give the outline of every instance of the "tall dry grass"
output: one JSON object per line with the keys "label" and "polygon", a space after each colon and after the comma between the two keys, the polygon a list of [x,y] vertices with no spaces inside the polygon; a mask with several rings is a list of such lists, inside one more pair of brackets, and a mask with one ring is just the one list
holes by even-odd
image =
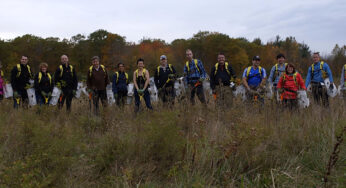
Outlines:
{"label": "tall dry grass", "polygon": [[[120,110],[114,106],[102,110],[100,116],[95,116],[90,113],[87,99],[73,101],[72,113],[68,114],[65,110],[59,111],[55,107],[43,108],[35,107],[28,110],[13,110],[11,101],[6,100],[1,102],[0,111],[0,187],[201,187],[323,187],[328,162],[337,141],[336,137],[346,125],[346,103],[340,99],[332,99],[330,110],[313,105],[307,109],[292,112],[286,111],[268,102],[263,109],[244,104],[236,99],[232,107],[225,109],[217,109],[212,101],[206,108],[199,104],[191,106],[183,101],[176,104],[174,108],[167,108],[159,104],[154,105],[154,112],[144,110],[140,113],[134,114],[132,105]],[[340,152],[328,178],[327,187],[346,187],[346,149],[344,141],[340,146]]]}

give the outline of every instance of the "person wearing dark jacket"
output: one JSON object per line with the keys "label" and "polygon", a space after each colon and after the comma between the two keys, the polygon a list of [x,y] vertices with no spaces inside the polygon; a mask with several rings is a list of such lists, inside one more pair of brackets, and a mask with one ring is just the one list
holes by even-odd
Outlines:
{"label": "person wearing dark jacket", "polygon": [[98,56],[94,56],[92,59],[92,65],[89,69],[87,77],[87,86],[89,94],[89,96],[91,95],[93,100],[94,108],[94,112],[97,116],[99,113],[99,101],[101,100],[103,107],[107,107],[107,95],[106,88],[109,83],[110,83],[108,75],[104,65],[100,65],[100,60]]}
{"label": "person wearing dark jacket", "polygon": [[67,56],[68,55],[62,55],[61,58],[61,64],[57,69],[54,76],[55,80],[55,84],[58,88],[62,90],[58,103],[58,108],[60,109],[62,108],[65,101],[66,99],[66,107],[67,111],[71,111],[71,106],[72,100],[76,93],[78,82],[76,72],[73,66],[69,64],[69,60]]}
{"label": "person wearing dark jacket", "polygon": [[46,63],[41,63],[39,67],[40,67],[40,72],[35,75],[34,82],[35,93],[37,104],[41,105],[44,104],[48,105],[52,94],[53,87],[52,78],[51,74],[47,72],[48,66],[48,64]]}
{"label": "person wearing dark jacket", "polygon": [[30,67],[28,64],[28,57],[23,55],[20,60],[20,64],[18,64],[12,69],[11,74],[11,83],[13,90],[14,108],[18,108],[21,102],[23,107],[28,107],[28,98],[27,89],[31,87],[29,81],[32,77],[32,72]]}
{"label": "person wearing dark jacket", "polygon": [[116,103],[118,106],[123,107],[127,98],[127,94],[128,92],[127,87],[129,82],[129,78],[127,73],[125,71],[125,67],[123,63],[119,63],[117,67],[118,67],[118,71],[113,75],[112,84],[112,89]]}
{"label": "person wearing dark jacket", "polygon": [[170,102],[168,103],[173,104],[175,96],[174,83],[176,76],[176,71],[172,65],[171,64],[167,64],[167,57],[163,54],[160,58],[161,65],[157,67],[157,69],[155,72],[154,77],[154,81],[156,86],[158,90],[158,94],[163,103]]}
{"label": "person wearing dark jacket", "polygon": [[218,56],[218,61],[215,65],[211,70],[210,77],[210,85],[212,89],[213,93],[214,96],[218,105],[224,105],[229,107],[232,103],[233,98],[232,97],[232,90],[231,86],[235,87],[233,83],[236,77],[233,70],[231,66],[228,62],[225,62],[225,56],[223,53],[219,53]]}

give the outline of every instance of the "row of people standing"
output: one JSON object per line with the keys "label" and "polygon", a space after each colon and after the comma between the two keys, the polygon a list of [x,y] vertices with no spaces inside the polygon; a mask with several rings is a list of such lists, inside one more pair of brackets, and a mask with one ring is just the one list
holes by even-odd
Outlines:
{"label": "row of people standing", "polygon": [[[323,85],[323,81],[327,74],[331,83],[331,90],[333,86],[333,79],[331,71],[327,63],[320,61],[319,53],[313,53],[313,63],[309,68],[306,80],[305,88],[300,74],[296,72],[294,66],[285,63],[285,57],[282,53],[277,56],[278,63],[271,68],[269,79],[269,83],[273,84],[274,91],[278,90],[285,102],[296,99],[296,93],[299,88],[304,89],[311,83],[314,97],[316,102],[322,101],[325,106],[328,106],[328,101],[327,88]],[[75,69],[69,63],[67,55],[61,55],[61,62],[54,75],[54,82],[52,76],[47,72],[48,66],[45,62],[40,65],[40,72],[34,76],[34,85],[38,102],[43,105],[51,96],[54,84],[63,91],[57,103],[60,109],[66,100],[67,110],[70,110],[72,99],[76,92],[78,83]],[[221,99],[222,104],[227,104],[228,99],[232,92],[230,86],[234,81],[236,77],[234,71],[229,63],[225,59],[225,55],[220,53],[217,58],[218,62],[212,68],[210,75],[210,84],[216,99]],[[194,99],[196,95],[204,105],[206,102],[203,90],[203,82],[206,77],[206,72],[200,59],[194,59],[192,51],[189,49],[185,51],[187,60],[184,67],[184,79],[191,103],[194,104]],[[98,109],[98,104],[100,100],[105,106],[107,101],[106,87],[110,81],[106,70],[104,66],[100,64],[100,59],[96,56],[92,58],[92,65],[89,69],[87,77],[87,87],[89,92],[92,97],[95,108]],[[176,70],[172,65],[167,63],[167,57],[163,54],[160,58],[161,65],[156,68],[154,78],[155,84],[159,91],[159,96],[163,102],[173,104],[175,95],[174,86],[174,81],[176,77]],[[251,101],[256,95],[260,101],[264,101],[261,93],[264,91],[266,82],[266,70],[260,66],[260,56],[255,56],[252,60],[252,66],[246,68],[242,74],[243,84],[247,91],[247,96]],[[29,80],[33,77],[31,69],[26,56],[22,56],[21,63],[16,65],[12,70],[11,75],[11,82],[14,92],[14,107],[17,108],[20,102],[27,103],[28,96],[26,91],[30,86]],[[138,59],[137,64],[138,69],[133,74],[133,81],[135,89],[135,105],[137,110],[143,98],[147,107],[151,110],[150,96],[148,91],[149,85],[149,71],[144,68],[144,59]],[[118,70],[113,76],[113,92],[118,105],[124,104],[126,98],[129,79],[123,63],[118,63]],[[345,73],[346,67],[343,67],[341,82],[345,82]],[[3,72],[1,71],[0,81],[3,80]]]}

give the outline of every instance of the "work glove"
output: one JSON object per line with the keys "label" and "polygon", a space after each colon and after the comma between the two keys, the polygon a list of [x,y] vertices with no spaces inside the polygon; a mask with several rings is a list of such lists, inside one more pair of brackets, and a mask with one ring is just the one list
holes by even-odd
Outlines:
{"label": "work glove", "polygon": [[87,89],[87,91],[90,95],[93,91],[92,89]]}
{"label": "work glove", "polygon": [[204,80],[204,78],[199,78],[199,82],[203,82]]}
{"label": "work glove", "polygon": [[334,84],[330,84],[330,85],[329,89],[332,90],[334,89]]}
{"label": "work glove", "polygon": [[41,91],[41,94],[43,97],[47,97],[47,93],[43,91]]}
{"label": "work glove", "polygon": [[49,97],[53,96],[52,95],[52,93],[50,92],[46,95]]}
{"label": "work glove", "polygon": [[73,90],[72,92],[73,96],[76,96],[76,90]]}
{"label": "work glove", "polygon": [[173,74],[169,74],[168,77],[170,79],[175,79],[175,75]]}
{"label": "work glove", "polygon": [[63,80],[59,81],[61,82],[61,87],[66,87],[66,82]]}
{"label": "work glove", "polygon": [[30,89],[31,87],[31,85],[30,84],[26,84],[25,89]]}
{"label": "work glove", "polygon": [[20,96],[18,92],[16,90],[13,94],[14,98],[19,98]]}
{"label": "work glove", "polygon": [[56,85],[57,88],[61,89],[61,83],[59,81]]}
{"label": "work glove", "polygon": [[114,93],[114,99],[117,99],[118,98],[118,94],[116,93]]}
{"label": "work glove", "polygon": [[139,96],[140,94],[141,96],[144,92],[144,90],[140,89],[138,91]]}

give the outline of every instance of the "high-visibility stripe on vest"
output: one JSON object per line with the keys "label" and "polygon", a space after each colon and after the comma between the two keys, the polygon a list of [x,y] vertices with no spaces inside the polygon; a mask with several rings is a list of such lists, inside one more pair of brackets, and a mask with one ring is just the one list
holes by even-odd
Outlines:
{"label": "high-visibility stripe on vest", "polygon": [[[323,70],[324,61],[321,61],[320,64],[320,69],[322,72],[322,77],[324,80],[327,76],[326,72]],[[315,70],[314,69],[314,64],[312,64],[311,67],[311,75],[313,78],[313,74]]]}
{"label": "high-visibility stripe on vest", "polygon": [[[119,75],[120,75],[118,71],[116,72],[115,72],[117,79],[116,77],[116,82],[117,84],[119,79]],[[125,71],[126,83],[128,83],[128,75]]]}
{"label": "high-visibility stripe on vest", "polygon": [[[170,64],[168,64],[168,66],[171,72],[173,73],[172,65]],[[157,67],[158,76],[159,76],[160,70],[160,66]]]}
{"label": "high-visibility stripe on vest", "polygon": [[[250,66],[247,68],[246,76],[248,79],[252,66]],[[262,67],[260,66],[258,67],[260,76],[262,76]]]}
{"label": "high-visibility stripe on vest", "polygon": [[[296,86],[298,86],[297,79],[296,81],[297,73],[296,71],[293,75],[293,78]],[[283,77],[283,83],[285,83],[286,79],[286,74],[284,74]]]}
{"label": "high-visibility stripe on vest", "polygon": [[[60,77],[62,77],[63,73],[63,65],[61,65],[59,66],[60,72]],[[68,65],[70,69],[71,74],[73,77],[73,66],[72,65]]]}
{"label": "high-visibility stripe on vest", "polygon": [[[89,69],[89,76],[91,77],[92,76],[92,72],[93,66],[90,66]],[[100,65],[100,66],[105,73],[106,73],[105,66],[104,65]]]}
{"label": "high-visibility stripe on vest", "polygon": [[[38,83],[40,83],[42,78],[42,72],[39,72],[38,77]],[[50,84],[52,84],[52,79],[50,73],[47,73],[48,79],[49,77]]]}
{"label": "high-visibility stripe on vest", "polygon": [[[146,70],[144,67],[142,71],[142,75],[144,79],[145,81],[146,79],[146,78],[145,74],[147,70]],[[138,68],[135,72],[136,79],[137,77],[138,79],[139,74],[137,73],[139,73],[139,69]]]}
{"label": "high-visibility stripe on vest", "polygon": [[[16,77],[18,78],[20,76],[21,72],[21,68],[20,64],[17,64],[17,72],[18,70]],[[30,75],[31,78],[31,70],[29,65],[26,65],[29,73]]]}
{"label": "high-visibility stripe on vest", "polygon": [[[273,77],[273,80],[275,80],[275,77],[280,75],[278,72],[278,64],[279,63],[275,64],[275,70],[274,75],[277,75]],[[286,67],[288,64],[289,63],[284,63],[285,69]]]}
{"label": "high-visibility stripe on vest", "polygon": [[1,69],[0,71],[0,74],[2,78],[4,77],[4,73]]}
{"label": "high-visibility stripe on vest", "polygon": [[[197,68],[198,72],[200,72],[200,70],[198,66],[198,61],[199,60],[195,59],[193,60],[196,68]],[[190,72],[189,61],[187,61],[186,64],[187,71]]]}

